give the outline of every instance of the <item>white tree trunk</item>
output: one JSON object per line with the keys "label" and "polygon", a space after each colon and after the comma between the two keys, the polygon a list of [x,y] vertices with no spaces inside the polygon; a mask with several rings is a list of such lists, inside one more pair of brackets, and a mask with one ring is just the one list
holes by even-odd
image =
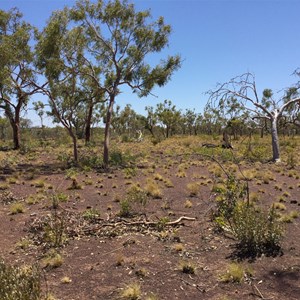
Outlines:
{"label": "white tree trunk", "polygon": [[280,150],[278,134],[277,125],[278,118],[277,117],[273,117],[275,118],[271,120],[271,130],[272,142],[273,160],[275,162],[280,162]]}

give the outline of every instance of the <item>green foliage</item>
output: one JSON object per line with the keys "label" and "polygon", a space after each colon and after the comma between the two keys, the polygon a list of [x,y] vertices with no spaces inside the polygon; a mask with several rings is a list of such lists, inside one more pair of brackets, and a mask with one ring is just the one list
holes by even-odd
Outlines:
{"label": "green foliage", "polygon": [[137,213],[141,210],[142,207],[145,207],[148,201],[148,197],[147,192],[135,185],[133,185],[127,190],[125,198],[121,201],[120,202],[120,216],[125,217],[130,217],[132,214]]}
{"label": "green foliage", "polygon": [[224,274],[220,275],[220,280],[227,283],[230,282],[236,283],[240,283],[245,279],[243,278],[251,276],[253,275],[251,270],[250,269],[245,267],[241,264],[233,262],[228,267],[228,268]]}
{"label": "green foliage", "polygon": [[82,215],[84,219],[85,219],[91,222],[95,222],[96,220],[100,218],[100,213],[98,209],[94,208],[90,208],[86,210],[85,210]]}
{"label": "green foliage", "polygon": [[244,198],[247,192],[247,188],[244,182],[239,181],[231,174],[227,179],[224,185],[217,185],[212,189],[219,194],[216,198],[217,204],[216,221],[220,216],[222,220],[223,219],[230,219],[237,204],[239,200]]}
{"label": "green foliage", "polygon": [[63,259],[61,255],[54,249],[50,249],[45,256],[42,261],[43,267],[52,268],[56,268],[60,267],[63,263]]}
{"label": "green foliage", "polygon": [[267,212],[258,209],[253,206],[249,206],[246,202],[240,202],[236,207],[230,221],[230,227],[231,231],[238,241],[239,245],[238,247],[241,254],[250,255],[258,255],[263,253],[270,254],[277,253],[280,248],[280,242],[283,234],[283,230],[273,207]]}
{"label": "green foliage", "polygon": [[129,168],[125,168],[123,171],[125,180],[126,179],[129,179],[136,176],[137,174],[137,170],[136,168],[132,168],[128,167]]}
{"label": "green foliage", "polygon": [[163,231],[167,225],[167,223],[171,220],[167,217],[161,217],[158,222],[157,225],[157,230],[159,231]]}
{"label": "green foliage", "polygon": [[52,206],[53,209],[57,209],[58,208],[60,203],[62,202],[66,202],[68,199],[68,195],[65,194],[61,192],[62,193],[54,193],[52,196],[51,194]]}
{"label": "green foliage", "polygon": [[10,210],[11,214],[16,214],[23,213],[25,210],[23,203],[19,202],[17,202],[12,204],[11,203]]}
{"label": "green foliage", "polygon": [[113,149],[110,153],[110,157],[109,162],[110,160],[110,165],[115,166],[123,167],[126,166],[131,163],[135,162],[136,158],[136,156],[135,156],[128,150],[124,152],[121,151],[117,149]]}
{"label": "green foliage", "polygon": [[278,253],[280,249],[280,242],[282,237],[283,231],[282,227],[275,212],[275,208],[273,206],[267,213],[250,204],[249,197],[246,185],[238,181],[232,176],[226,180],[226,190],[220,188],[220,194],[216,197],[217,205],[217,210],[215,214],[215,222],[219,228],[231,233],[236,239],[238,243],[237,250],[238,248],[237,254],[241,256],[255,256],[263,253],[270,254]]}
{"label": "green foliage", "polygon": [[46,242],[49,247],[57,248],[63,246],[63,245],[66,241],[67,238],[66,233],[66,228],[65,219],[63,215],[58,213],[55,209],[54,211],[49,217],[46,222],[44,226],[44,233],[43,238],[44,242]]}
{"label": "green foliage", "polygon": [[127,199],[124,199],[120,201],[120,210],[119,215],[122,217],[130,217],[132,213],[132,207],[130,203]]}
{"label": "green foliage", "polygon": [[39,269],[36,265],[32,266],[16,267],[8,265],[0,258],[0,300],[41,300],[43,295],[42,293],[41,278],[41,273]]}
{"label": "green foliage", "polygon": [[38,88],[35,86],[36,76],[36,71],[34,61],[34,52],[32,48],[32,42],[35,37],[36,29],[28,23],[22,20],[22,15],[16,7],[7,12],[0,10],[0,35],[1,39],[0,48],[0,108],[4,111],[5,115],[9,120],[13,130],[14,149],[20,149],[20,120],[22,110],[27,106],[30,96],[38,92]]}

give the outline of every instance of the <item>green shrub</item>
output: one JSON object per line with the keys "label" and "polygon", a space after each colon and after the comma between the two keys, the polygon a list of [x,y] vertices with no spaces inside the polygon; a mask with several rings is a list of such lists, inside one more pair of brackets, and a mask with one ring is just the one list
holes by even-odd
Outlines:
{"label": "green shrub", "polygon": [[140,211],[142,207],[145,207],[148,201],[148,195],[146,191],[135,185],[134,185],[127,189],[125,198],[121,201],[120,202],[120,216],[124,217],[128,217]]}
{"label": "green shrub", "polygon": [[43,238],[46,243],[47,243],[49,247],[58,248],[56,247],[61,247],[66,241],[67,237],[65,231],[66,233],[66,228],[65,219],[63,215],[62,214],[58,214],[56,210],[55,210],[46,222],[44,226],[44,234]]}
{"label": "green shrub", "polygon": [[241,283],[244,279],[244,277],[248,277],[253,275],[252,274],[253,272],[248,268],[246,268],[241,264],[233,262],[228,267],[228,268],[224,274],[220,275],[220,280],[223,282],[227,283],[231,282],[236,283]]}
{"label": "green shrub", "polygon": [[283,232],[283,229],[273,206],[267,213],[245,202],[238,202],[230,218],[223,221],[226,227],[238,241],[238,253],[243,256],[256,256],[263,253],[268,254],[273,254],[278,253]]}
{"label": "green shrub", "polygon": [[41,276],[40,270],[37,266],[23,267],[17,267],[6,265],[2,259],[0,259],[0,300],[38,300],[42,299]]}
{"label": "green shrub", "polygon": [[84,219],[85,219],[91,222],[95,222],[99,217],[100,219],[100,212],[95,208],[90,208],[86,210],[85,210],[82,215]]}
{"label": "green shrub", "polygon": [[220,194],[216,197],[217,203],[217,210],[214,219],[219,229],[225,230],[233,235],[236,239],[238,243],[237,254],[243,256],[255,256],[263,253],[268,254],[276,254],[280,249],[280,241],[283,233],[283,229],[273,206],[267,213],[250,204],[248,189],[246,185],[231,176],[226,180],[226,190],[221,189]]}

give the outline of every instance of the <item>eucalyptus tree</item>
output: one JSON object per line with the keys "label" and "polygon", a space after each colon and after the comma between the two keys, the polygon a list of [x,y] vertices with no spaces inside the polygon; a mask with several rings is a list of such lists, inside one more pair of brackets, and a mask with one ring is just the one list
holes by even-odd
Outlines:
{"label": "eucalyptus tree", "polygon": [[145,109],[147,113],[145,121],[145,129],[149,130],[149,131],[153,137],[155,136],[154,131],[154,130],[156,126],[158,121],[156,112],[152,106],[146,106]]}
{"label": "eucalyptus tree", "polygon": [[276,162],[280,161],[280,152],[278,130],[278,123],[285,113],[291,106],[300,104],[300,98],[298,94],[299,87],[286,90],[282,96],[275,100],[272,90],[268,89],[263,90],[262,96],[259,98],[254,75],[250,73],[246,73],[234,78],[223,84],[219,84],[216,90],[210,92],[209,105],[220,109],[228,99],[236,98],[241,107],[248,112],[249,116],[253,119],[267,119],[271,125],[271,130],[273,161]]}
{"label": "eucalyptus tree", "polygon": [[20,149],[20,125],[21,113],[26,107],[31,96],[40,90],[35,84],[37,80],[37,74],[34,62],[34,52],[32,48],[32,43],[35,37],[36,29],[28,23],[22,20],[22,15],[17,8],[6,11],[0,10],[0,107],[4,112],[9,121],[13,131],[13,137],[14,149]]}
{"label": "eucalyptus tree", "polygon": [[78,154],[76,128],[82,107],[81,104],[84,100],[86,95],[83,93],[82,80],[80,73],[80,68],[83,63],[82,59],[85,45],[85,39],[81,27],[68,28],[69,21],[67,11],[63,10],[54,12],[51,17],[48,23],[39,37],[39,41],[37,46],[38,60],[38,66],[44,73],[48,83],[43,89],[44,94],[48,96],[50,108],[51,108],[50,114],[55,117],[54,121],[61,123],[68,132],[73,142],[73,153],[74,161],[78,162]]}
{"label": "eucalyptus tree", "polygon": [[40,118],[41,126],[42,130],[44,128],[44,124],[43,120],[44,122],[45,108],[45,104],[41,101],[36,101],[31,104],[33,104],[33,108],[39,117]]}
{"label": "eucalyptus tree", "polygon": [[195,109],[186,109],[185,113],[183,114],[183,118],[184,126],[186,127],[189,134],[190,135],[191,135],[196,132],[195,127],[196,127],[197,117],[197,112],[196,114]]}
{"label": "eucalyptus tree", "polygon": [[108,99],[105,128],[103,156],[104,166],[107,167],[109,162],[109,150],[110,130],[116,97],[120,94],[122,86],[127,86],[140,97],[148,96],[156,85],[163,86],[169,81],[174,71],[179,68],[181,61],[180,56],[170,56],[163,60],[153,67],[145,60],[152,53],[159,53],[168,45],[168,41],[171,31],[171,27],[165,24],[163,17],[159,17],[154,23],[151,19],[150,11],[136,11],[133,4],[129,4],[126,0],[122,1],[117,0],[106,2],[100,0],[94,3],[87,0],[77,2],[75,6],[70,10],[71,19],[75,21],[84,30],[83,34],[88,38],[88,49],[90,58],[85,56],[90,63],[96,65],[100,71],[99,75],[93,78],[97,80],[99,87],[103,88]]}
{"label": "eucalyptus tree", "polygon": [[167,138],[175,132],[176,126],[180,123],[181,119],[181,113],[176,107],[170,100],[166,100],[162,103],[157,104],[156,111],[157,118],[159,123],[163,129],[163,133],[166,138]]}

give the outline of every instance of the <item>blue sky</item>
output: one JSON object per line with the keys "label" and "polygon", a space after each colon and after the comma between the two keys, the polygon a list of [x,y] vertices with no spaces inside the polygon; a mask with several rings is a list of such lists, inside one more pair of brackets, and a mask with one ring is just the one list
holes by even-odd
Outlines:
{"label": "blue sky", "polygon": [[[225,82],[234,77],[248,71],[255,74],[258,90],[261,91],[265,88],[272,88],[275,92],[294,84],[299,79],[292,75],[293,71],[300,66],[300,1],[296,0],[132,0],[128,2],[134,2],[137,10],[150,9],[154,19],[160,16],[164,16],[166,23],[170,24],[173,29],[168,48],[161,53],[161,59],[170,54],[180,54],[183,59],[182,67],[173,76],[171,81],[164,87],[153,90],[157,97],[150,97],[140,99],[133,95],[127,90],[117,99],[117,103],[123,106],[127,103],[131,104],[134,109],[140,113],[144,113],[144,107],[149,105],[153,106],[166,99],[171,100],[179,109],[194,108],[198,112],[202,112],[207,100],[206,92],[215,87],[218,82]],[[69,0],[0,0],[0,9],[7,10],[13,7],[18,7],[24,15],[24,19],[41,29],[53,10],[62,9],[65,5],[71,6],[76,2]],[[33,123],[38,122],[38,117],[32,116]]]}

